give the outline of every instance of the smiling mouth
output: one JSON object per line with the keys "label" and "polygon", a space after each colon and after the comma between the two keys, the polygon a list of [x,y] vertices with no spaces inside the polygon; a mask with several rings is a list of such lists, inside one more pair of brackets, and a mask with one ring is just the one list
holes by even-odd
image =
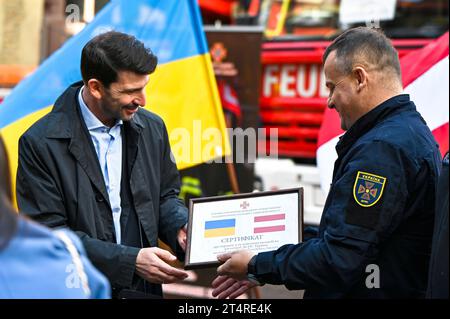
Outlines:
{"label": "smiling mouth", "polygon": [[137,104],[130,104],[123,107],[123,108],[127,109],[125,110],[133,111],[137,109],[139,107],[141,107]]}

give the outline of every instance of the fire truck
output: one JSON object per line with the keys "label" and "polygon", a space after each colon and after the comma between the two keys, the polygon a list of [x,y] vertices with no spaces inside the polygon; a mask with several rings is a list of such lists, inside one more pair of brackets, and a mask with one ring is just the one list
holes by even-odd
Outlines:
{"label": "fire truck", "polygon": [[[318,224],[325,198],[320,189],[318,171],[316,165],[316,155],[318,135],[328,95],[322,68],[322,54],[332,40],[348,28],[362,25],[380,28],[391,38],[401,57],[424,46],[448,30],[448,2],[444,0],[417,0],[413,1],[391,0],[376,1],[352,0],[260,0],[235,1],[229,0],[214,1],[214,6],[208,1],[199,0],[206,23],[220,22],[235,24],[260,25],[265,27],[265,38],[261,50],[261,67],[262,77],[260,85],[259,109],[262,124],[266,129],[278,128],[278,154],[280,159],[275,162],[270,160],[256,161],[256,173],[261,179],[265,190],[299,186],[305,187],[305,224]],[[265,145],[269,150],[270,144],[268,135]]]}

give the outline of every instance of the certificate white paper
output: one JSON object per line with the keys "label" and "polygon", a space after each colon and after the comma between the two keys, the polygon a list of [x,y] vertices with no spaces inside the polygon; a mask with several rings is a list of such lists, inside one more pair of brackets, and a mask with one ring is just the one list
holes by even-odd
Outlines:
{"label": "certificate white paper", "polygon": [[187,256],[185,268],[188,269],[197,266],[206,266],[217,264],[217,255],[243,249],[250,250],[256,253],[274,250],[285,244],[297,244],[301,239],[301,232],[303,221],[303,210],[302,189],[247,194],[228,197],[220,197],[192,200],[190,207],[190,214]]}

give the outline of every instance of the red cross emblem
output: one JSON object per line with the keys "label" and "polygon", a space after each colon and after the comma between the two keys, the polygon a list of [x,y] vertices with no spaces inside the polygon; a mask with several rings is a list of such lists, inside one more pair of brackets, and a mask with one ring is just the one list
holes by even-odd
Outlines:
{"label": "red cross emblem", "polygon": [[249,203],[245,201],[244,202],[240,204],[241,209],[247,209],[249,207]]}

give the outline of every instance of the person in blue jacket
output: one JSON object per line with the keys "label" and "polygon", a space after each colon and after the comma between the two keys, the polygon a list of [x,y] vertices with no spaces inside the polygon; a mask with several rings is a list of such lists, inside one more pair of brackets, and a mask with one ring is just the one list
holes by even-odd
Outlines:
{"label": "person in blue jacket", "polygon": [[397,53],[388,38],[378,30],[361,27],[348,30],[333,41],[323,55],[326,84],[329,89],[328,107],[335,109],[339,114],[342,128],[346,131],[336,146],[338,157],[335,163],[332,182],[323,212],[317,237],[296,245],[284,245],[277,250],[255,254],[249,251],[241,251],[217,256],[223,264],[216,269],[220,276],[213,283],[213,295],[221,297],[234,297],[259,283],[283,284],[289,289],[305,289],[305,298],[424,298],[426,290],[435,207],[435,197],[440,167],[440,155],[438,146],[426,124],[407,94],[403,94],[400,64]]}
{"label": "person in blue jacket", "polygon": [[5,148],[0,135],[0,288],[0,299],[45,299],[50,298],[54,299],[67,298],[74,299],[97,298],[110,298],[109,282],[91,263],[87,258],[79,239],[72,232],[65,230],[59,230],[55,232],[30,220],[19,216],[14,211],[12,204],[11,182]]}

